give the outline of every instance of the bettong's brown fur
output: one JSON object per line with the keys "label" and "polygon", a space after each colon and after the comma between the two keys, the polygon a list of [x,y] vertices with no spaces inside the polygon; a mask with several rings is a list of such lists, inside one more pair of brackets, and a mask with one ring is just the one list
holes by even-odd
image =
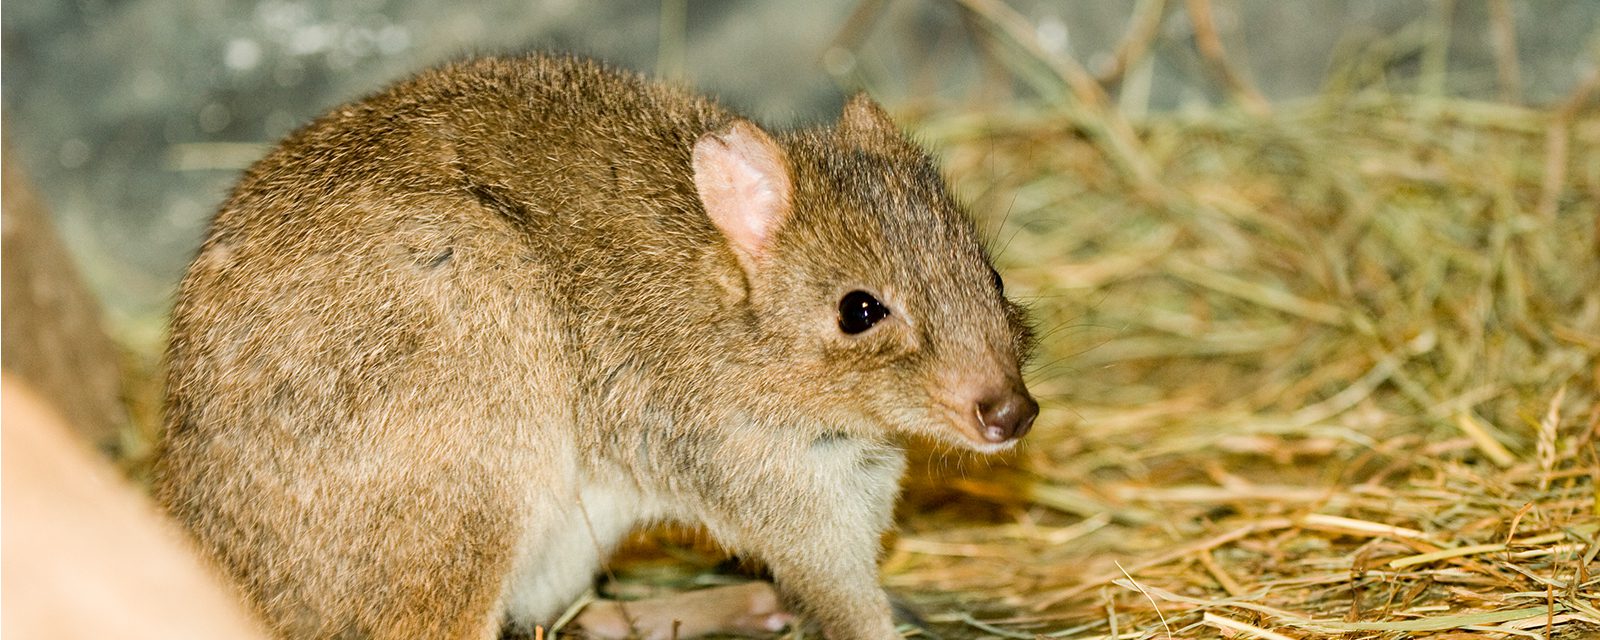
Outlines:
{"label": "bettong's brown fur", "polygon": [[[295,133],[247,172],[218,214],[179,291],[171,326],[165,438],[158,464],[157,497],[239,583],[267,624],[285,637],[492,638],[504,628],[546,624],[587,588],[609,549],[637,523],[670,519],[701,524],[723,545],[766,562],[786,603],[819,622],[832,639],[896,636],[875,565],[904,464],[903,438],[917,435],[984,452],[1005,448],[1026,430],[1034,410],[1018,371],[1030,339],[1018,307],[1006,301],[970,220],[949,195],[933,163],[865,96],[851,100],[836,126],[771,135],[703,97],[577,58],[530,56],[480,59],[444,66],[337,109]],[[858,335],[841,332],[840,296],[858,289],[881,299],[890,316]],[[1024,414],[1005,434],[987,426],[983,399],[999,395]]]}

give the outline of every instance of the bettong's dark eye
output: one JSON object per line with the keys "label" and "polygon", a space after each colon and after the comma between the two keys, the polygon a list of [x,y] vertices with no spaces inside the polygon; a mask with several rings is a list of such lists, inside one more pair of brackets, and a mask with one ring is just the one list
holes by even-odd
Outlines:
{"label": "bettong's dark eye", "polygon": [[990,269],[992,283],[996,291],[1003,296],[1005,292],[1004,282],[999,272],[991,266]]}
{"label": "bettong's dark eye", "polygon": [[839,304],[839,327],[844,333],[852,335],[859,334],[869,329],[890,314],[889,309],[873,296],[865,291],[856,290],[845,294]]}

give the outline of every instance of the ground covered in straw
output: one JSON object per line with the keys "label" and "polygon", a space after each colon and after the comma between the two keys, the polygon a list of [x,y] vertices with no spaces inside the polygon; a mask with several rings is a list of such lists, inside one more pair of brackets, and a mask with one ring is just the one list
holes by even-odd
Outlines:
{"label": "ground covered in straw", "polygon": [[1044,336],[1032,382],[1048,412],[1025,448],[1008,461],[989,463],[937,452],[911,479],[901,532],[885,565],[887,584],[906,594],[943,593],[918,600],[938,630],[1005,637],[1407,637],[1492,631],[1506,636],[1585,637],[1600,634],[1600,392],[1600,122],[1583,94],[1551,110],[1380,95],[1331,96],[1254,115],[1227,112],[1161,117],[1133,128],[1119,149],[1107,144],[1106,131],[1059,113],[994,113],[928,120],[923,135],[947,151],[947,167],[993,232],[1007,282],[1032,308]]}

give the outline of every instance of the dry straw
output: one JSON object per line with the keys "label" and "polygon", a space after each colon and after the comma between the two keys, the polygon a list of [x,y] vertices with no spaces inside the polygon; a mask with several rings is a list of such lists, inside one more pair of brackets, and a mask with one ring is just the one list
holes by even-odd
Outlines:
{"label": "dry straw", "polygon": [[[1044,106],[928,116],[920,133],[946,152],[946,168],[992,229],[1007,284],[1031,306],[1044,336],[1031,384],[1046,400],[1045,419],[1022,452],[1000,465],[964,460],[913,475],[902,532],[886,564],[887,583],[921,603],[933,629],[942,635],[1022,638],[1305,637],[1391,638],[1486,633],[1503,637],[1590,637],[1600,633],[1600,255],[1600,128],[1593,76],[1553,108],[1480,101],[1334,82],[1323,96],[1270,105],[1228,57],[1208,18],[1192,21],[1198,53],[1235,107],[1128,119],[1102,93],[1108,82],[1037,46],[1023,20],[998,0],[960,0],[1020,78],[1057,83],[1062,100]],[[1212,12],[1204,0],[1174,6],[1142,1],[1113,68],[1137,67],[1149,12]],[[1515,78],[1515,47],[1501,45],[1500,75]]]}

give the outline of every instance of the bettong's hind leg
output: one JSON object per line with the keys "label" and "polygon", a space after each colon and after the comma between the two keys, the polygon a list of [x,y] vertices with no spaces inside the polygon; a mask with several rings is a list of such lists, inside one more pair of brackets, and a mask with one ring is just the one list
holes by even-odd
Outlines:
{"label": "bettong's hind leg", "polygon": [[742,584],[679,593],[636,601],[599,601],[589,604],[575,621],[591,636],[608,640],[620,640],[635,637],[645,640],[670,640],[674,638],[691,638],[714,633],[740,635],[767,635],[781,630],[793,621],[793,616],[783,609],[772,586],[765,582],[751,582]]}

